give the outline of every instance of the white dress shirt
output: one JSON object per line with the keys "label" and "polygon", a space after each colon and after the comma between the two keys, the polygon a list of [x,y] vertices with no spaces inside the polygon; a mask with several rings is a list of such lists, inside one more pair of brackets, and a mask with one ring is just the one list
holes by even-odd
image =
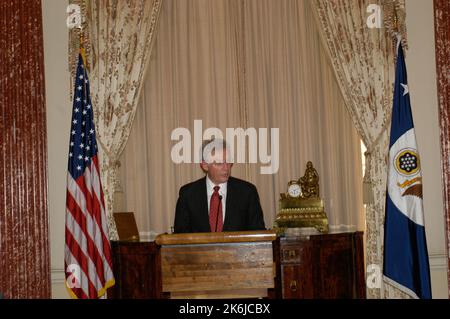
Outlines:
{"label": "white dress shirt", "polygon": [[225,219],[226,204],[227,188],[227,182],[217,185],[212,182],[209,178],[210,177],[206,176],[207,195],[208,209],[208,214],[210,210],[210,203],[212,195],[214,192],[214,188],[215,186],[219,186],[220,188],[218,192],[222,197],[222,203],[223,223]]}

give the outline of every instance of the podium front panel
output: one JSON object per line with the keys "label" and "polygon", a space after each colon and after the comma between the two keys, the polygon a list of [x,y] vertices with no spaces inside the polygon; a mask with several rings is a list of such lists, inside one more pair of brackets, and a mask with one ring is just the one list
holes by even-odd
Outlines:
{"label": "podium front panel", "polygon": [[274,288],[275,264],[274,266],[272,242],[256,242],[244,243],[227,243],[161,246],[162,285],[163,292],[169,292],[172,298],[249,298],[266,297],[268,288]]}

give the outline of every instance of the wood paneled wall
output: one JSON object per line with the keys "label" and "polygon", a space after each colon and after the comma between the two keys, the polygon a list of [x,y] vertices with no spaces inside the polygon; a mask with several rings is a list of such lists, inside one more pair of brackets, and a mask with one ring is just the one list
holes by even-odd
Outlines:
{"label": "wood paneled wall", "polygon": [[[450,251],[450,72],[450,0],[434,0],[435,22],[435,32],[436,54],[439,113],[440,128],[442,165],[443,179],[443,186],[444,204],[446,223],[446,233],[447,251]],[[448,275],[449,299],[450,297],[450,272],[449,270]],[[450,258],[448,254],[448,266],[450,270]]]}
{"label": "wood paneled wall", "polygon": [[0,0],[0,137],[0,293],[5,298],[50,298],[50,271],[47,196],[47,152],[44,73],[42,17],[41,0]]}

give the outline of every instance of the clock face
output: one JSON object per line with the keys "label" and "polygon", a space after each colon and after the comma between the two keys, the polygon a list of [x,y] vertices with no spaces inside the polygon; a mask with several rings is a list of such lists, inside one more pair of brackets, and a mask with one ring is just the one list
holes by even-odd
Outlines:
{"label": "clock face", "polygon": [[288,188],[288,194],[292,197],[299,197],[301,194],[301,188],[299,184],[291,184]]}

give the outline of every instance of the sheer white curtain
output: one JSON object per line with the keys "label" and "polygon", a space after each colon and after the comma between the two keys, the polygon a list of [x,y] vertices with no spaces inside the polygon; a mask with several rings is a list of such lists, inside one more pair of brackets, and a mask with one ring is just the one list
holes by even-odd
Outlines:
{"label": "sheer white curtain", "polygon": [[280,171],[272,176],[258,174],[258,168],[253,165],[250,169],[250,178],[267,197],[262,202],[271,223],[278,208],[279,193],[285,191],[287,181],[303,175],[308,160],[312,161],[319,173],[321,194],[325,201],[327,214],[331,225],[352,226],[363,231],[364,222],[361,212],[362,206],[360,185],[356,185],[361,177],[361,158],[359,140],[348,115],[331,66],[327,60],[326,52],[322,47],[319,34],[309,1],[286,1],[254,0],[244,2],[245,22],[244,26],[245,36],[243,43],[245,55],[245,71],[247,120],[246,127],[280,127]]}
{"label": "sheer white curtain", "polygon": [[[360,140],[345,109],[344,101],[322,45],[309,2],[300,0],[273,1],[269,0],[165,0],[162,7],[159,29],[150,63],[151,72],[147,74],[141,98],[129,140],[121,159],[122,202],[116,209],[135,212],[139,231],[169,232],[173,222],[174,210],[180,186],[203,175],[198,164],[174,164],[171,159],[171,148],[176,142],[171,140],[171,132],[178,127],[189,128],[194,141],[194,120],[201,120],[204,129],[218,126],[225,134],[225,128],[279,128],[279,170],[273,175],[260,175],[261,164],[234,164],[233,175],[253,182],[258,188],[267,227],[272,227],[278,208],[279,193],[286,191],[287,182],[303,175],[308,159],[313,162],[320,176],[321,197],[325,200],[326,210],[331,225],[343,225],[364,230],[362,202],[362,177]],[[192,152],[198,152],[192,141]]]}

